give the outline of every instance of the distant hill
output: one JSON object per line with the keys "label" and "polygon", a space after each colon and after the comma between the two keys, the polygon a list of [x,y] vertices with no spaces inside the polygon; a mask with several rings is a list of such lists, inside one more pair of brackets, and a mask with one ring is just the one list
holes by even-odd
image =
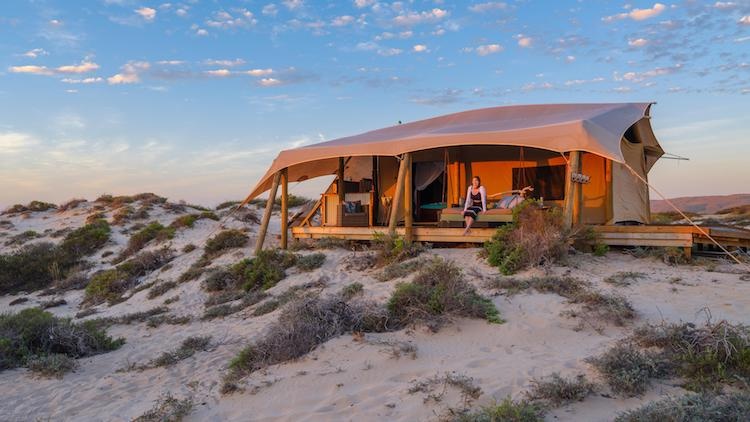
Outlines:
{"label": "distant hill", "polygon": [[[750,205],[750,194],[733,194],[731,195],[701,196],[689,197],[670,198],[670,201],[683,211],[704,214],[713,214],[720,210],[728,208],[746,205]],[[669,204],[662,200],[651,200],[651,212],[666,212],[673,211]]]}

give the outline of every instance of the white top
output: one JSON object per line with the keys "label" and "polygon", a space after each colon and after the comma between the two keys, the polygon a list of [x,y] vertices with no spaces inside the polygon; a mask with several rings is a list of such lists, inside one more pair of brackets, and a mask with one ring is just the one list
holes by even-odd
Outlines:
{"label": "white top", "polygon": [[[481,196],[482,206],[482,211],[487,211],[486,202],[487,194],[484,186],[479,186],[478,190]],[[472,191],[473,186],[469,186],[467,192],[465,205],[463,210],[465,211],[472,205],[472,201],[471,197]]]}

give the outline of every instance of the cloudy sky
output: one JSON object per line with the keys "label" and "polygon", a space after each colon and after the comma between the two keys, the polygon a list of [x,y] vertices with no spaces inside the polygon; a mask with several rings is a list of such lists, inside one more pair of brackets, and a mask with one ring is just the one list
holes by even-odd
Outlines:
{"label": "cloudy sky", "polygon": [[[60,202],[73,197],[93,198],[102,193],[124,194],[151,191],[177,199],[209,204],[245,196],[279,150],[335,138],[385,126],[472,108],[527,103],[655,101],[653,126],[665,149],[691,161],[662,160],[652,171],[651,180],[669,196],[750,192],[750,0],[673,2],[535,1],[478,2],[421,0],[389,2],[372,0],[336,1],[290,0],[279,1],[19,0],[0,1],[0,206],[37,199]],[[292,186],[301,194],[309,188]]]}

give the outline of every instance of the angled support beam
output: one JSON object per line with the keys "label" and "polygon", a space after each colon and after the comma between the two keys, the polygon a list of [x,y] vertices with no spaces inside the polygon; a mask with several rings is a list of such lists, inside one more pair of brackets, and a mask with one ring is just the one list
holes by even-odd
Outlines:
{"label": "angled support beam", "polygon": [[281,195],[281,232],[280,247],[283,249],[287,249],[288,245],[288,224],[289,220],[288,201],[288,169],[285,168],[280,171]]}
{"label": "angled support beam", "polygon": [[395,235],[397,222],[398,222],[398,210],[400,209],[404,194],[404,188],[406,173],[406,157],[402,156],[400,160],[399,169],[395,191],[392,201],[388,230],[389,235]]}
{"label": "angled support beam", "polygon": [[281,176],[281,172],[277,172],[274,176],[268,198],[265,211],[261,223],[259,230],[254,253],[257,255],[263,248],[263,246],[274,204]]}

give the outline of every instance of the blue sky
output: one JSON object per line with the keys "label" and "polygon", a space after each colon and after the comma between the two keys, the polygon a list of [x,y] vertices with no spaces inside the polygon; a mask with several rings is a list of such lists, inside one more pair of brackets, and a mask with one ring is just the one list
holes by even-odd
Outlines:
{"label": "blue sky", "polygon": [[[210,204],[245,196],[279,150],[454,111],[506,104],[575,102],[657,101],[652,111],[655,131],[665,149],[691,161],[662,160],[652,171],[651,181],[669,196],[748,192],[750,169],[750,1],[607,2],[599,1],[512,1],[500,2],[400,1],[261,1],[5,0],[0,3],[0,206],[37,199],[60,202],[73,197],[95,197],[102,193],[124,194],[151,191],[177,199]],[[301,194],[314,194],[312,187],[293,187]]]}

